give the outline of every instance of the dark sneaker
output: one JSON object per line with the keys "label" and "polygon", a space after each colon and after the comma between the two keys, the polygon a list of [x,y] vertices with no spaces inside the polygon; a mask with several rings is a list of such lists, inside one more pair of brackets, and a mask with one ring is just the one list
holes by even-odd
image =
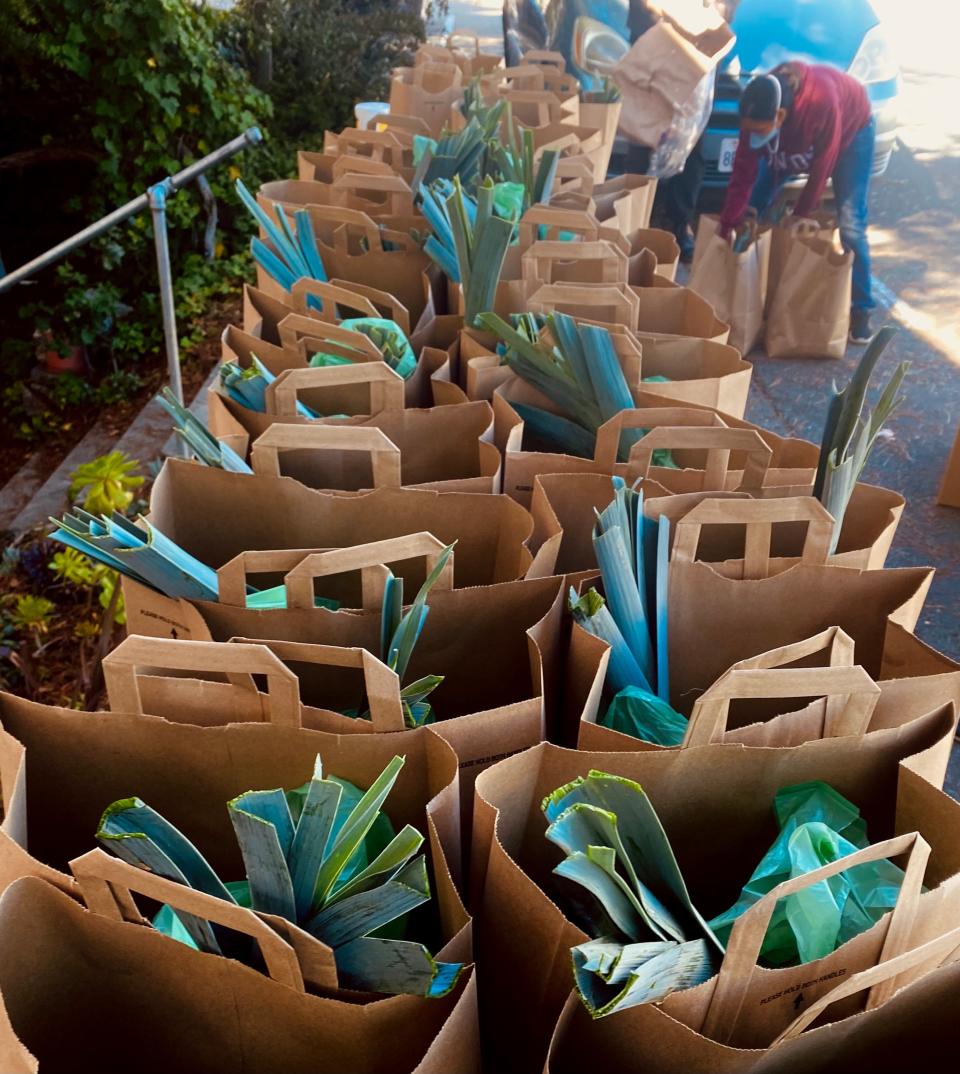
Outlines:
{"label": "dark sneaker", "polygon": [[676,233],[676,237],[680,250],[680,261],[685,264],[690,263],[693,259],[695,244],[695,237],[692,229],[689,225],[685,225],[677,229]]}
{"label": "dark sneaker", "polygon": [[852,310],[851,314],[849,334],[849,339],[851,343],[859,345],[868,343],[872,337],[872,333],[870,327],[870,315],[868,311],[862,310]]}

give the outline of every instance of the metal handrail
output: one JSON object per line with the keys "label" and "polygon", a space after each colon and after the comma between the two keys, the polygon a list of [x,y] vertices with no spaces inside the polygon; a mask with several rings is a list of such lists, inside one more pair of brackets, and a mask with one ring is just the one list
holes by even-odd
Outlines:
{"label": "metal handrail", "polygon": [[150,187],[147,192],[130,201],[12,272],[0,276],[0,295],[134,215],[148,208],[152,213],[170,387],[179,402],[183,403],[172,280],[167,239],[166,203],[169,196],[195,180],[211,167],[234,155],[244,148],[256,146],[262,142],[262,133],[255,125],[236,138],[175,174]]}

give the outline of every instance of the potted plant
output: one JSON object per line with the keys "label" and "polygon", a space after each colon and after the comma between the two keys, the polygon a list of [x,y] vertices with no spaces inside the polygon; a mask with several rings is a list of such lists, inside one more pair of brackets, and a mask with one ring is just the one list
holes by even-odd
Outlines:
{"label": "potted plant", "polygon": [[38,359],[48,372],[57,375],[67,373],[82,375],[89,369],[88,349],[112,330],[116,318],[130,309],[121,302],[119,289],[112,284],[102,283],[92,287],[86,287],[86,276],[71,272],[68,281],[72,285],[58,306],[40,302],[24,308],[23,315],[34,317]]}

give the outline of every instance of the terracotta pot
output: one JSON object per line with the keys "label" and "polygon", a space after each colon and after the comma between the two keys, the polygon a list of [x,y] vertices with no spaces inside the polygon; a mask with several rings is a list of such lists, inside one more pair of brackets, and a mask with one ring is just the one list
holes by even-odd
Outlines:
{"label": "terracotta pot", "polygon": [[52,341],[48,335],[40,339],[39,355],[47,372],[57,375],[68,373],[83,375],[87,370],[88,366],[85,347],[81,345],[72,346],[65,356],[50,345]]}

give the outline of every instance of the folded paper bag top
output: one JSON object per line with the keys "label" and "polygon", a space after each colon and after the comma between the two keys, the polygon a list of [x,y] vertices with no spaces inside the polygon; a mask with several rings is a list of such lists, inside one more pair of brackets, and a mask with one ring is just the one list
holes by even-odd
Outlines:
{"label": "folded paper bag top", "polygon": [[344,424],[270,424],[252,445],[250,456],[254,473],[272,476],[289,476],[314,489],[353,491],[384,487],[411,487],[443,492],[499,493],[501,456],[488,437],[492,437],[492,409],[485,401],[421,410],[387,410]]}
{"label": "folded paper bag top", "polygon": [[[694,904],[706,918],[732,906],[744,881],[771,843],[769,804],[781,786],[817,779],[827,782],[859,807],[875,842],[894,830],[918,832],[934,848],[925,878],[928,887],[946,882],[955,905],[960,892],[954,876],[960,867],[960,807],[899,763],[953,733],[954,715],[949,705],[941,714],[940,727],[918,733],[882,758],[868,757],[849,747],[850,739],[809,743],[784,751],[728,745],[659,753],[579,753],[546,744],[499,763],[478,778],[474,820],[472,892],[477,921],[481,1006],[502,1027],[492,1045],[498,1070],[540,1069],[548,1041],[573,982],[568,949],[587,938],[563,913],[552,896],[557,853],[545,839],[542,798],[594,768],[637,781],[648,795],[671,842]],[[848,953],[866,966],[877,959],[886,931],[886,919],[833,954],[830,972],[842,965]],[[757,997],[779,990],[771,985],[776,973],[792,974],[789,985],[812,978],[802,968],[754,974]],[[716,978],[692,992],[674,994],[695,1007],[693,1021],[711,995]],[[783,1025],[769,1026],[768,1044],[795,1016],[788,1001],[769,1008]],[[637,1049],[662,1021],[674,1021],[656,1005],[639,1007],[655,1020],[635,1040]],[[811,998],[828,988],[831,976],[814,989]],[[597,1024],[602,1027],[625,1016],[621,1013]],[[694,1064],[685,1069],[714,1069]],[[907,846],[881,853],[901,853]],[[673,1015],[686,1021],[684,1010]]]}
{"label": "folded paper bag top", "polygon": [[[709,564],[674,555],[670,568],[670,606],[671,696],[683,709],[736,661],[815,634],[831,626],[839,626],[856,640],[856,659],[872,677],[879,678],[886,631],[891,621],[911,630],[915,626],[932,578],[932,570],[923,568],[869,570],[823,565],[823,558],[802,561],[781,571],[770,574],[769,527],[764,541],[750,536],[746,545],[753,550],[743,562],[740,577],[729,577]],[[747,509],[775,507],[777,501],[725,500],[704,500],[700,508],[710,505],[715,522],[736,518],[742,524]],[[747,526],[763,527],[755,518]],[[676,525],[679,540],[684,520]],[[827,550],[821,539],[818,543],[821,554]]]}
{"label": "folded paper bag top", "polygon": [[[457,585],[480,585],[523,576],[533,564],[527,545],[533,528],[529,515],[507,497],[413,490],[381,489],[359,495],[314,491],[288,478],[231,474],[169,459],[152,488],[149,521],[193,556],[216,568],[242,552],[258,549],[341,547],[357,543],[359,534],[367,542],[426,530],[445,543],[457,542]],[[247,483],[231,481],[237,476]]]}
{"label": "folded paper bag top", "polygon": [[[788,748],[810,740],[848,735],[866,736],[862,748],[885,750],[914,723],[932,726],[939,720],[943,706],[952,702],[960,709],[960,669],[935,675],[918,676],[908,681],[874,682],[861,667],[854,665],[854,640],[838,627],[832,627],[810,638],[738,662],[694,701],[682,748],[714,742],[738,742],[748,745]],[[580,728],[578,748],[593,750],[662,749],[600,723],[606,704],[602,700],[595,710],[586,712]],[[922,763],[923,774],[935,785],[942,785],[948,755],[943,751],[929,751]]]}
{"label": "folded paper bag top", "polygon": [[[472,973],[452,995],[436,1001],[406,995],[355,1001],[317,994],[225,958],[198,953],[144,925],[118,920],[105,904],[88,909],[39,879],[25,878],[14,884],[0,901],[0,928],[6,957],[0,975],[0,995],[10,1020],[0,1053],[18,1043],[35,1056],[41,1069],[87,1071],[134,1069],[158,1073],[175,1069],[211,1073],[241,1068],[261,1074],[277,1070],[383,1074],[394,1071],[442,1074],[451,1070],[479,1072],[479,1040]],[[285,965],[302,976],[295,947],[269,929],[259,937],[270,946],[269,966]],[[114,1023],[110,1033],[90,1033],[108,1007]]]}

